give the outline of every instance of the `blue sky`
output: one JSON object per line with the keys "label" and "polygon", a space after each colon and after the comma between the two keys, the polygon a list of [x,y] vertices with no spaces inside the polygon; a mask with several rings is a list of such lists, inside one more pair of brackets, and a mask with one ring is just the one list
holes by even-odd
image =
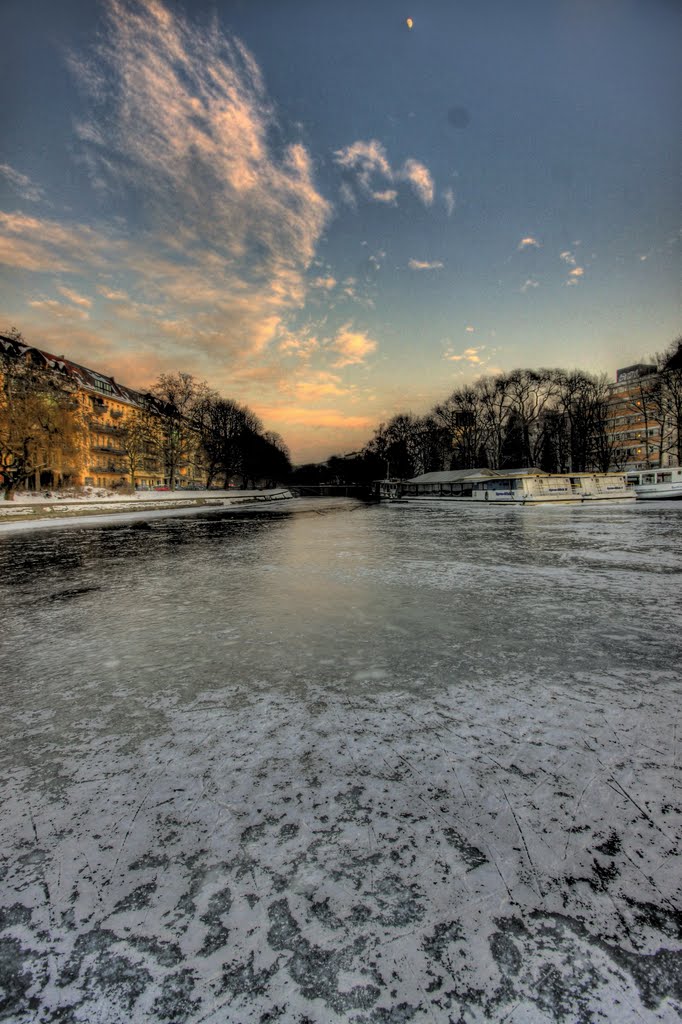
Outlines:
{"label": "blue sky", "polygon": [[327,3],[320,0],[224,0],[156,3],[151,0],[4,0],[0,12],[4,52],[0,130],[0,327],[18,326],[30,342],[112,373],[132,386],[147,386],[161,370],[184,369],[252,407],[288,441],[297,462],[355,449],[368,439],[377,423],[402,409],[423,412],[465,380],[523,365],[559,365],[607,372],[661,349],[680,333],[680,47],[682,8],[669,0],[485,0]]}

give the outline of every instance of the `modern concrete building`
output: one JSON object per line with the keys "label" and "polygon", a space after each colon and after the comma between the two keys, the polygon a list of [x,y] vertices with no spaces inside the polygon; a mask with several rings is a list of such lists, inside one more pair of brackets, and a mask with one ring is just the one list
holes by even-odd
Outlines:
{"label": "modern concrete building", "polygon": [[655,364],[635,364],[617,370],[615,383],[611,387],[607,427],[617,465],[626,469],[647,469],[678,465],[677,446],[672,435],[673,426],[666,412],[665,391],[665,380]]}

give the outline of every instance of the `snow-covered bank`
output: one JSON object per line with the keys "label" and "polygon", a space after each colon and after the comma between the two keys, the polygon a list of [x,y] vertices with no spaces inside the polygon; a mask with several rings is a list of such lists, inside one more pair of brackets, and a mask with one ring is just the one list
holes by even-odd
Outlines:
{"label": "snow-covered bank", "polygon": [[293,494],[287,489],[282,487],[267,490],[178,492],[138,492],[134,494],[114,496],[110,493],[93,490],[88,494],[75,497],[24,495],[12,502],[0,502],[0,534],[38,528],[54,528],[75,524],[82,526],[94,524],[103,525],[108,522],[131,522],[162,517],[184,515],[191,513],[278,501],[291,500]]}

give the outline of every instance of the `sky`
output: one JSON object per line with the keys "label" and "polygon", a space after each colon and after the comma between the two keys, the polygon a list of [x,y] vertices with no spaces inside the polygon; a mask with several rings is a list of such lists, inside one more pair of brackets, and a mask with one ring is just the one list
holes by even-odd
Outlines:
{"label": "sky", "polygon": [[102,371],[133,387],[148,388],[160,372],[185,371],[257,411],[266,428],[281,433],[298,463],[360,449],[380,422],[403,410],[422,414],[465,382],[522,366],[561,366],[609,373],[664,349],[680,332],[680,121],[682,6],[673,0],[336,0],[3,0],[0,133],[0,331],[16,326],[29,343]]}

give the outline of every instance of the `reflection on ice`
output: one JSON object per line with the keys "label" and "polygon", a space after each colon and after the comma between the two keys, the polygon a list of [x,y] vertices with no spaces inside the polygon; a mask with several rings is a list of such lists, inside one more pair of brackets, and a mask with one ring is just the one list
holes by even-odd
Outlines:
{"label": "reflection on ice", "polygon": [[0,922],[0,1016],[14,1021],[377,1022],[412,1021],[674,1021],[682,1009],[679,845],[679,512],[675,509],[425,510],[351,507],[330,515],[226,517],[158,522],[145,532],[126,527],[10,538],[2,543],[1,609],[12,652],[2,665],[2,904]]}

